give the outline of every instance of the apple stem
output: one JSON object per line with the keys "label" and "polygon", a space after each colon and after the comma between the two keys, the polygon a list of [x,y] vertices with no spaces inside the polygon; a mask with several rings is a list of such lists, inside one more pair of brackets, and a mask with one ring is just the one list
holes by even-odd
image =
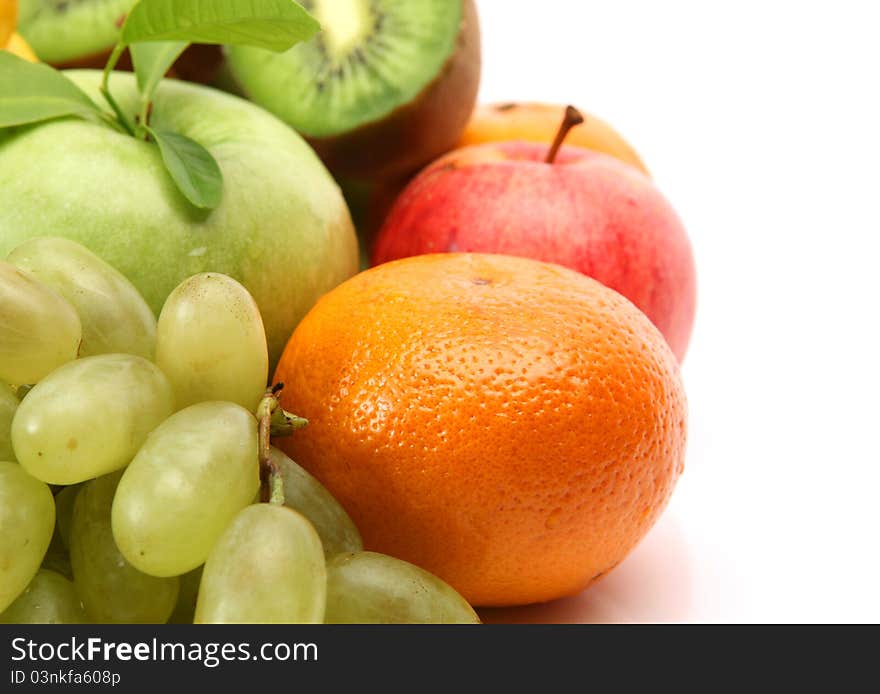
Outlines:
{"label": "apple stem", "polygon": [[109,81],[110,75],[127,47],[120,41],[114,48],[105,66],[102,76],[102,80],[100,86],[100,91],[104,98],[115,114],[119,123],[129,135],[135,136],[135,129],[112,95],[109,88]]}
{"label": "apple stem", "polygon": [[545,160],[546,163],[550,164],[554,163],[557,155],[565,139],[572,128],[584,122],[584,116],[574,107],[569,105],[566,108],[564,117],[562,122]]}
{"label": "apple stem", "polygon": [[137,119],[137,124],[139,132],[140,138],[146,142],[150,142],[149,125],[150,117],[152,113],[153,105],[152,101],[148,99],[145,99],[142,104],[141,112]]}

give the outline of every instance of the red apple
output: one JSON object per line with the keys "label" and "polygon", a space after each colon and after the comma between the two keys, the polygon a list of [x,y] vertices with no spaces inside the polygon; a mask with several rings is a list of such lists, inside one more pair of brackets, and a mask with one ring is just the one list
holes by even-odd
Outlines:
{"label": "red apple", "polygon": [[577,123],[577,113],[571,109],[549,154],[546,145],[526,142],[493,143],[462,148],[444,156],[420,173],[404,190],[392,208],[376,239],[372,259],[373,265],[408,256],[441,252],[484,252],[523,256],[568,266],[594,278],[628,298],[648,316],[666,338],[680,362],[684,357],[691,332],[695,308],[695,269],[689,238],[675,211],[646,174],[610,156],[582,148],[560,146],[568,129]]}

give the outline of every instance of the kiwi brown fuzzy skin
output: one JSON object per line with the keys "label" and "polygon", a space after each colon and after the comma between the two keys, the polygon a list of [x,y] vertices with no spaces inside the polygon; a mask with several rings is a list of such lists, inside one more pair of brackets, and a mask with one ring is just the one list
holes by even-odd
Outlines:
{"label": "kiwi brown fuzzy skin", "polygon": [[455,50],[435,79],[423,89],[415,99],[399,107],[383,118],[343,134],[324,138],[307,138],[327,166],[335,176],[376,180],[396,179],[411,175],[439,156],[453,149],[470,118],[476,103],[481,71],[481,41],[478,14],[473,0],[464,0],[461,26]]}

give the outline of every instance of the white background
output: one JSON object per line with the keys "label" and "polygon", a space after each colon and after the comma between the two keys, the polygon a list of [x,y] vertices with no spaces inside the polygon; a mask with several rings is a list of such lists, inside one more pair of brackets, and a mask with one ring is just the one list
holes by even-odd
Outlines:
{"label": "white background", "polygon": [[606,580],[577,597],[544,606],[492,613],[487,618],[519,621],[880,622],[880,308],[880,50],[878,6],[870,0],[833,2],[633,0],[480,0],[484,55],[482,101],[534,100],[574,104],[612,123],[637,149],[690,232],[698,268],[698,310],[695,330],[683,371],[690,402],[690,434],[686,470],[666,514],[645,541]]}

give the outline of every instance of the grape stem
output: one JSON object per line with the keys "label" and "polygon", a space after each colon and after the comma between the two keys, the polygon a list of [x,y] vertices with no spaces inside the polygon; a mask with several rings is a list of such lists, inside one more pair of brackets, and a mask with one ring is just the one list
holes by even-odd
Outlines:
{"label": "grape stem", "polygon": [[272,459],[270,453],[271,437],[289,435],[307,425],[308,420],[288,413],[280,405],[278,396],[284,384],[277,384],[266,391],[257,408],[257,415],[259,430],[260,502],[283,505],[284,501],[283,480],[279,469]]}

